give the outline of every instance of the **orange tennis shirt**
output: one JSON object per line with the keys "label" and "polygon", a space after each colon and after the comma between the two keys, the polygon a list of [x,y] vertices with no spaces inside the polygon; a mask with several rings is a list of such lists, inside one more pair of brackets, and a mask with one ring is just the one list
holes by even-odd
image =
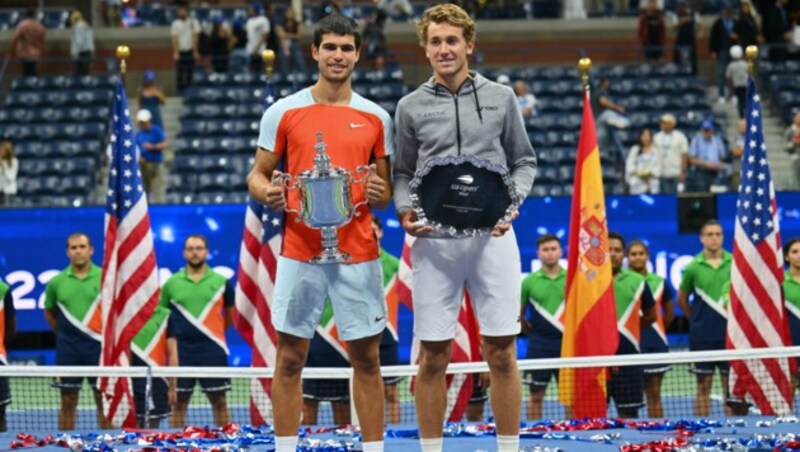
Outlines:
{"label": "orange tennis shirt", "polygon": [[[304,171],[313,169],[318,133],[320,133],[333,167],[341,167],[356,175],[356,168],[360,165],[366,165],[377,159],[391,156],[394,151],[392,122],[388,113],[378,105],[353,92],[349,106],[318,105],[314,101],[310,88],[306,88],[275,103],[262,116],[258,146],[283,158],[285,171],[294,178]],[[368,205],[362,205],[350,222],[338,229],[339,248],[351,256],[349,263],[365,262],[379,258],[378,245],[371,226],[371,215]],[[322,251],[321,232],[305,225],[295,213],[288,212],[285,218],[283,228],[282,256],[302,261],[309,261]],[[300,195],[298,190],[293,190],[288,193],[287,201],[289,209],[300,210]],[[353,205],[365,199],[364,186],[360,184],[352,184]]]}

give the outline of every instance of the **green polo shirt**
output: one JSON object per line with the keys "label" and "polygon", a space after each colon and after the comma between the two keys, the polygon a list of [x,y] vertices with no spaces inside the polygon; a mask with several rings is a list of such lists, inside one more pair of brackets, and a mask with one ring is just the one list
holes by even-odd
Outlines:
{"label": "green polo shirt", "polygon": [[185,353],[188,349],[198,347],[200,351],[212,344],[216,344],[227,353],[224,322],[220,321],[223,308],[233,306],[234,302],[232,289],[226,278],[209,267],[199,281],[195,281],[189,277],[184,268],[170,277],[161,289],[160,305],[171,308],[171,321],[174,328],[174,334],[178,342],[179,349]]}
{"label": "green polo shirt", "polygon": [[398,271],[400,262],[398,258],[393,255],[382,248],[380,248],[380,254],[379,258],[382,265],[383,277],[383,283],[384,289],[387,285]]}
{"label": "green polo shirt", "polygon": [[656,304],[643,275],[623,268],[613,279],[617,321],[620,338],[617,354],[627,354],[638,353],[640,349],[641,329],[641,312],[649,309]]}
{"label": "green polo shirt", "polygon": [[793,345],[800,345],[800,282],[794,279],[790,273],[786,272],[783,284],[783,288],[786,305],[789,316],[789,322]]}
{"label": "green polo shirt", "polygon": [[170,314],[170,310],[164,306],[158,305],[155,309],[152,315],[146,324],[139,331],[132,341],[132,345],[140,351],[146,351],[150,346],[153,341],[159,340],[162,329]]}
{"label": "green polo shirt", "polygon": [[85,333],[93,332],[99,334],[101,326],[91,321],[99,307],[94,305],[99,302],[102,279],[102,272],[100,267],[90,263],[90,268],[87,274],[81,279],[76,276],[71,265],[50,280],[46,286],[44,308],[50,310],[58,308],[59,330],[65,329],[66,325],[61,323],[62,319],[67,321],[75,328]]}
{"label": "green polo shirt", "polygon": [[680,288],[682,292],[693,294],[689,333],[690,349],[717,347],[724,348],[727,322],[727,307],[725,301],[725,285],[729,284],[732,264],[732,256],[728,251],[723,251],[722,260],[717,268],[712,267],[707,261],[703,253],[699,253],[684,270]]}
{"label": "green polo shirt", "polygon": [[529,346],[536,346],[550,349],[554,347],[560,350],[564,326],[563,322],[566,276],[566,269],[560,268],[558,274],[553,278],[547,275],[542,269],[530,274],[522,280],[521,291],[521,303],[530,305],[532,311],[530,317],[531,331],[529,335]]}

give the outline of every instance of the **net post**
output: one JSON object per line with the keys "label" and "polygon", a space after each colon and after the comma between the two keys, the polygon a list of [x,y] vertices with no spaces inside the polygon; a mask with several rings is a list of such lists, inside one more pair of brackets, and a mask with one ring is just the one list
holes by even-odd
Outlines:
{"label": "net post", "polygon": [[354,387],[354,373],[351,372],[348,378],[349,389],[350,399],[350,413],[351,425],[356,426],[360,425],[358,418],[358,414],[355,406]]}
{"label": "net post", "polygon": [[146,374],[144,402],[143,424],[143,428],[149,428],[150,424],[150,402],[152,395],[152,368],[148,365]]}

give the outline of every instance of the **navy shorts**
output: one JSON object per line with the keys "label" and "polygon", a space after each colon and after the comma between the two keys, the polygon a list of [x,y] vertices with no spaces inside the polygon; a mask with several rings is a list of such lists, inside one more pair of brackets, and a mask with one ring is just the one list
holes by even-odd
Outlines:
{"label": "navy shorts", "polygon": [[469,400],[469,403],[483,403],[488,400],[488,396],[486,388],[479,386],[479,374],[472,374],[473,382],[473,388],[472,393]]}
{"label": "navy shorts", "polygon": [[[0,406],[5,406],[11,403],[11,394],[9,385],[9,381],[7,377],[0,377]],[[0,367],[4,365],[3,363],[0,363]]]}
{"label": "navy shorts", "polygon": [[636,409],[641,408],[644,404],[643,396],[644,390],[644,374],[642,366],[622,366],[624,367],[612,368],[610,374],[610,379],[608,383],[608,391],[609,399],[613,399],[618,410],[623,409]]}
{"label": "navy shorts", "polygon": [[[228,367],[227,356],[218,346],[216,349],[204,350],[204,353],[197,350],[183,350],[179,348],[179,358],[181,366],[190,367]],[[231,389],[231,383],[229,378],[178,378],[176,392],[192,394],[195,385],[198,381],[202,391],[206,393],[213,392],[223,392]]]}
{"label": "navy shorts", "polygon": [[[56,366],[99,366],[100,362],[101,344],[97,341],[81,341],[66,345],[57,346],[56,355]],[[96,384],[96,377],[56,377],[50,382],[53,387],[68,391],[80,391],[84,378],[88,381],[89,385],[94,388]]]}
{"label": "navy shorts", "polygon": [[[145,398],[145,382],[138,386],[134,380],[134,393],[133,391],[137,419],[143,421],[145,417],[145,402],[149,404],[149,419],[154,419],[158,420],[166,418],[170,415],[170,410],[168,398],[168,383],[162,378],[152,378],[151,398],[146,401]],[[142,379],[133,379],[136,380],[144,380]]]}
{"label": "navy shorts", "polygon": [[[651,375],[658,374],[664,374],[672,369],[672,364],[667,362],[663,363],[653,364],[643,366],[643,370],[645,374]],[[651,346],[643,346],[641,352],[642,354],[653,353],[665,353],[669,351],[668,347],[664,344],[662,342],[661,345]]]}
{"label": "navy shorts", "polygon": [[[529,391],[542,390],[546,388],[552,378],[558,379],[558,369],[538,369],[524,372],[524,380],[529,386]],[[529,344],[527,351],[526,359],[535,359],[560,358],[560,350],[552,347],[545,347],[535,344]]]}
{"label": "navy shorts", "polygon": [[[725,361],[708,361],[704,362],[692,363],[689,369],[690,372],[699,375],[712,375],[715,373],[715,369],[719,369],[720,374],[725,375],[729,374],[729,362]],[[690,351],[696,351],[721,350],[725,350],[726,348],[724,341],[712,343],[708,342],[690,343]]]}
{"label": "navy shorts", "polygon": [[[380,355],[380,366],[395,366],[399,364],[398,349],[398,344],[392,340],[390,341],[386,340],[387,341],[382,340],[379,351]],[[401,376],[394,377],[383,377],[384,385],[396,385],[404,378]],[[383,332],[385,339],[387,335],[392,336],[388,329]]]}
{"label": "navy shorts", "polygon": [[[303,379],[302,384],[303,397],[310,400],[325,401],[350,401],[349,379]],[[349,362],[335,349],[323,339],[319,334],[315,334],[311,342],[306,363],[306,367],[349,367]]]}

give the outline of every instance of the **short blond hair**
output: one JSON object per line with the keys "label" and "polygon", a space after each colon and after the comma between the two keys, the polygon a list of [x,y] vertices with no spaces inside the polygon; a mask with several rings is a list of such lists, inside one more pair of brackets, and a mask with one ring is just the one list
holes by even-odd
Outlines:
{"label": "short blond hair", "polygon": [[474,41],[476,34],[475,22],[463,9],[454,4],[445,3],[433,6],[425,10],[420,20],[417,25],[417,33],[420,41],[420,45],[424,47],[427,42],[429,26],[433,23],[439,24],[446,23],[462,29],[464,38],[467,43]]}

